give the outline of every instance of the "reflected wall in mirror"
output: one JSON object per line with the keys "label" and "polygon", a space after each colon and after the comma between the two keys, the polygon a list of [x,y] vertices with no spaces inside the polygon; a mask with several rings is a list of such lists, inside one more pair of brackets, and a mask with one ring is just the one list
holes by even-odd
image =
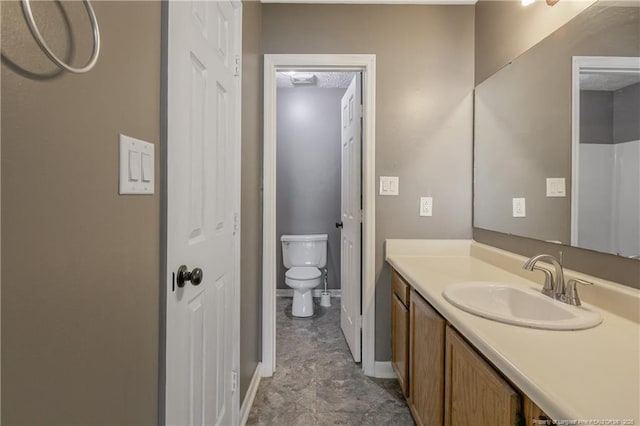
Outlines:
{"label": "reflected wall in mirror", "polygon": [[[580,176],[574,184],[573,158],[579,159],[578,152],[573,151],[573,138],[579,131],[572,131],[574,118],[573,101],[573,58],[579,56],[640,57],[640,4],[601,2],[593,5],[555,32],[476,87],[475,97],[474,148],[474,227],[543,240],[575,245],[600,251],[634,256],[633,247],[623,250],[610,242],[616,239],[614,233],[635,233],[640,242],[640,225],[627,231],[615,230],[612,221],[593,207],[603,208],[612,218],[614,209],[626,217],[633,214],[633,201],[614,207],[614,193],[623,189],[611,187],[622,178],[614,176],[614,170],[606,171],[614,163],[585,165],[581,170],[593,169],[594,176],[583,175],[585,179],[579,190]],[[589,132],[610,130],[613,136],[613,115],[602,113],[582,119],[588,123],[581,133],[585,141],[598,136]],[[640,179],[630,171],[624,180],[628,194],[640,194]],[[627,159],[620,168],[638,167],[640,158],[619,147],[618,157]],[[598,236],[578,237],[580,217],[583,221],[592,221],[585,225],[602,231]],[[640,118],[638,110],[624,108],[624,113],[630,117],[627,126],[640,132]],[[582,206],[580,199],[584,202],[591,200],[590,206]],[[523,205],[513,199],[525,199]],[[587,160],[589,152],[578,161]],[[624,92],[634,92],[633,86]]]}

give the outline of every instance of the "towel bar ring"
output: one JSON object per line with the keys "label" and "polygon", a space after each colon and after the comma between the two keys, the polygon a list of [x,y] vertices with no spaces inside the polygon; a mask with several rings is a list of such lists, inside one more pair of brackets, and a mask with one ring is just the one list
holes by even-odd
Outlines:
{"label": "towel bar ring", "polygon": [[35,40],[50,60],[54,62],[59,67],[73,73],[84,73],[90,71],[96,63],[100,52],[100,36],[97,19],[89,0],[82,0],[86,9],[91,23],[93,36],[94,40],[93,49],[91,57],[85,66],[80,68],[73,67],[59,59],[50,49],[43,38],[35,22],[31,8],[30,0],[21,0],[23,12],[29,27]]}

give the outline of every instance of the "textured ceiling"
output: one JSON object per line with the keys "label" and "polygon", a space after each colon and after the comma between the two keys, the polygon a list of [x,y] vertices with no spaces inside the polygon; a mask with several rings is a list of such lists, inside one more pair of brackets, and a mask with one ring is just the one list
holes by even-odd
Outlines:
{"label": "textured ceiling", "polygon": [[[277,72],[277,88],[311,87],[316,88],[347,88],[352,80],[355,73],[349,72],[312,72],[316,77],[316,83],[311,85],[306,84],[294,86],[291,82],[291,77],[283,72]],[[302,74],[309,74],[307,71]]]}
{"label": "textured ceiling", "polygon": [[613,73],[600,72],[596,73],[580,73],[580,89],[583,90],[606,91],[614,91],[640,82],[640,72],[630,73]]}

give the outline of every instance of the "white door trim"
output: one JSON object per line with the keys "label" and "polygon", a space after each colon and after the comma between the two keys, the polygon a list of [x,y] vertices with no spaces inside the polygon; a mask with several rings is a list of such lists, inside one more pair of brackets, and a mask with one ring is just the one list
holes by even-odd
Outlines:
{"label": "white door trim", "polygon": [[233,424],[239,424],[240,418],[240,382],[241,312],[241,193],[242,159],[242,63],[243,6],[241,1],[230,0],[238,16],[238,23],[235,36],[236,44],[236,82],[237,97],[235,118],[236,122],[232,124],[235,128],[236,141],[234,154],[235,172],[234,180],[235,184],[233,201],[235,213],[234,220],[234,225],[236,229],[234,243],[234,296],[232,301],[234,314],[233,319],[232,340],[233,344],[232,355],[232,369],[235,373],[236,385],[232,397],[232,418]]}
{"label": "white door trim", "polygon": [[578,190],[579,168],[580,118],[580,72],[583,70],[590,70],[613,73],[618,72],[640,71],[640,58],[636,57],[614,57],[592,56],[574,56],[572,59],[572,171],[571,194],[571,246],[579,246],[578,236],[579,222],[578,216],[579,194]]}
{"label": "white door trim", "polygon": [[262,338],[262,376],[271,377],[275,371],[276,351],[276,318],[276,286],[277,276],[276,253],[277,246],[276,229],[276,72],[283,69],[341,71],[363,71],[363,107],[364,105],[362,190],[363,195],[362,296],[362,365],[365,375],[375,376],[375,197],[376,193],[375,176],[375,133],[376,55],[342,54],[276,54],[264,56],[264,136],[263,183],[263,305]]}

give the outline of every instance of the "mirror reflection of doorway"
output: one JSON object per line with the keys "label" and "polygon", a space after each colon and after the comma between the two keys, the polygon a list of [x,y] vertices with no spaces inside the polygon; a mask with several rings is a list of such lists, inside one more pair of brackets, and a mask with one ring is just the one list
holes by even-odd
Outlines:
{"label": "mirror reflection of doorway", "polygon": [[572,201],[572,245],[628,257],[640,256],[640,58],[614,57],[574,57],[573,136],[573,151],[574,197]]}

